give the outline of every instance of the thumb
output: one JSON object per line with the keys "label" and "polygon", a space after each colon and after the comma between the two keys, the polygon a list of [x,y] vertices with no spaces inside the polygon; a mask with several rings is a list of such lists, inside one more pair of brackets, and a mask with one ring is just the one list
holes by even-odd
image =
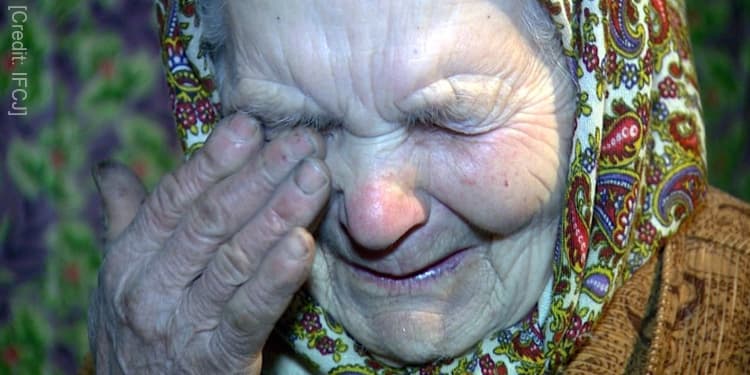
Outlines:
{"label": "thumb", "polygon": [[146,190],[140,180],[129,168],[118,162],[112,161],[104,161],[92,168],[92,175],[102,202],[105,224],[105,240],[110,241],[120,235],[132,221],[146,196]]}

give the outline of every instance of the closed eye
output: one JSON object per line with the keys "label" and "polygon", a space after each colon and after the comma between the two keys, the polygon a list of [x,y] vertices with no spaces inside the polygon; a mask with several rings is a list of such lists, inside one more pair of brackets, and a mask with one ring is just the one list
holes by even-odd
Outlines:
{"label": "closed eye", "polygon": [[406,124],[409,130],[432,132],[441,132],[459,136],[475,136],[484,134],[498,127],[498,122],[492,121],[488,124],[477,125],[473,121],[467,120],[451,119],[446,116],[436,117],[430,115],[422,117],[411,117],[407,119]]}
{"label": "closed eye", "polygon": [[261,124],[264,131],[265,140],[269,141],[277,137],[284,132],[300,127],[310,128],[318,132],[324,136],[328,136],[336,129],[341,127],[341,122],[335,119],[323,116],[311,116],[303,114],[291,114],[281,117],[275,117],[267,116],[257,111],[248,111],[239,109],[238,112],[244,113],[257,119]]}

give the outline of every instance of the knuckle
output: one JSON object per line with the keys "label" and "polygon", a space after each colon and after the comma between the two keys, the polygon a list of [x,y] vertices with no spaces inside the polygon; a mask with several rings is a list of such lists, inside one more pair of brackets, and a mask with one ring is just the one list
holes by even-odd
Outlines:
{"label": "knuckle", "polygon": [[189,374],[202,374],[225,373],[220,366],[222,361],[215,361],[212,354],[215,349],[209,345],[209,334],[205,332],[201,332],[192,337],[183,349],[175,356],[177,357],[170,373]]}
{"label": "knuckle", "polygon": [[120,293],[115,298],[115,304],[113,308],[115,321],[140,339],[150,343],[154,343],[158,342],[165,343],[172,341],[173,337],[170,334],[167,328],[172,315],[166,313],[167,307],[158,303],[160,302],[152,301],[149,306],[149,300],[145,295],[147,288],[132,288]]}
{"label": "knuckle", "polygon": [[204,166],[205,162],[205,157],[196,156],[196,159],[191,161],[177,170],[164,175],[155,190],[154,207],[156,211],[161,212],[171,218],[178,217],[183,213],[184,206],[202,193],[204,183],[211,180],[210,175],[211,168]]}
{"label": "knuckle", "polygon": [[225,168],[224,163],[220,154],[221,150],[217,147],[208,147],[201,150],[196,156],[191,169],[198,180],[209,182],[218,178],[217,173]]}
{"label": "knuckle", "polygon": [[183,194],[183,185],[176,173],[170,172],[163,177],[156,190],[154,202],[156,211],[173,216],[177,216],[179,213],[179,208],[181,204],[180,199]]}
{"label": "knuckle", "polygon": [[221,369],[225,372],[231,371],[231,368],[239,366],[246,367],[249,361],[256,362],[257,354],[258,350],[254,350],[254,348],[248,348],[245,344],[247,338],[237,332],[220,328],[210,341],[209,348],[206,352],[208,361],[214,369]]}
{"label": "knuckle", "polygon": [[[214,328],[213,319],[211,319],[210,314],[211,309],[208,305],[204,298],[200,298],[195,295],[194,289],[189,289],[180,302],[179,314],[184,314],[184,317],[189,321],[196,326],[192,329],[197,329],[202,331]],[[200,327],[207,324],[207,327]]]}
{"label": "knuckle", "polygon": [[294,193],[294,190],[290,191],[287,190],[278,195],[274,200],[271,207],[276,216],[278,217],[289,225],[298,224],[297,222],[305,209],[309,204],[309,200]]}
{"label": "knuckle", "polygon": [[137,311],[134,306],[136,303],[136,296],[133,295],[132,290],[125,290],[121,288],[114,293],[113,299],[114,311],[119,322],[128,323],[132,320],[132,315],[134,311]]}
{"label": "knuckle", "polygon": [[117,251],[107,253],[99,271],[98,278],[99,287],[104,296],[113,296],[122,286],[122,281],[130,270],[132,264],[123,252]]}
{"label": "knuckle", "polygon": [[198,294],[204,298],[207,303],[206,305],[214,310],[218,309],[220,311],[224,306],[225,301],[233,290],[227,287],[235,285],[234,284],[233,280],[228,280],[226,273],[219,270],[210,270],[210,269],[205,272],[195,281],[194,285],[190,288],[188,293],[193,294]]}
{"label": "knuckle", "polygon": [[143,328],[150,326],[149,322],[153,322],[154,316],[145,317],[159,309],[154,306],[148,306],[147,301],[148,301],[147,294],[150,290],[139,283],[126,281],[121,283],[121,287],[117,288],[113,295],[113,306],[115,315],[117,320],[134,329]]}
{"label": "knuckle", "polygon": [[230,316],[229,322],[231,322],[233,328],[240,331],[247,330],[252,327],[259,327],[274,323],[279,317],[278,307],[279,291],[268,290],[270,289],[267,283],[257,282],[250,287],[240,289],[239,293],[243,293],[241,299],[236,299],[232,301],[232,307],[230,310],[236,312]]}
{"label": "knuckle", "polygon": [[171,232],[172,228],[168,221],[165,219],[163,214],[155,210],[154,206],[147,204],[143,204],[137,213],[131,225],[126,228],[115,238],[106,244],[105,259],[110,260],[114,267],[118,267],[124,269],[128,269],[129,262],[134,258],[138,258],[143,255],[156,250],[162,247],[162,242],[167,234]]}
{"label": "knuckle", "polygon": [[259,173],[261,178],[260,182],[262,187],[269,191],[273,189],[279,182],[280,178],[281,177],[277,176],[281,174],[280,168],[276,165],[273,165],[269,156],[269,147],[266,147],[259,160]]}
{"label": "knuckle", "polygon": [[243,283],[248,278],[248,274],[254,267],[257,260],[250,256],[247,251],[238,246],[228,246],[219,253],[217,261],[218,272],[222,280],[230,286],[237,286]]}
{"label": "knuckle", "polygon": [[221,238],[226,232],[232,217],[232,210],[227,207],[223,200],[207,197],[205,200],[197,205],[194,212],[194,223],[196,232],[201,233],[205,236],[211,238]]}
{"label": "knuckle", "polygon": [[228,329],[221,331],[226,338],[235,338],[239,342],[238,337],[245,333],[255,330],[254,327],[259,327],[264,319],[260,314],[256,313],[257,307],[252,305],[248,305],[244,307],[245,312],[239,307],[229,309],[229,313],[225,314],[224,320],[227,325]]}
{"label": "knuckle", "polygon": [[[173,173],[169,173],[163,177],[152,194],[148,198],[141,208],[136,221],[136,226],[141,226],[141,231],[147,228],[156,230],[160,233],[166,233],[170,231],[173,224],[179,219],[181,212],[181,198],[182,191]],[[151,232],[151,230],[146,230],[146,232]]]}
{"label": "knuckle", "polygon": [[290,224],[287,218],[283,217],[279,211],[273,207],[268,208],[270,209],[265,210],[262,219],[261,231],[264,238],[271,239],[277,239],[283,237],[290,228]]}
{"label": "knuckle", "polygon": [[[165,234],[171,232],[172,228],[169,222],[174,220],[178,217],[175,214],[172,219],[167,219],[167,215],[154,204],[145,204],[141,209],[132,228],[137,234],[152,233],[161,233]],[[138,243],[134,241],[131,243],[145,246],[157,244],[164,238],[159,238],[158,235],[153,238],[138,238]],[[131,236],[131,241],[133,240]]]}
{"label": "knuckle", "polygon": [[304,153],[299,153],[302,155],[297,155],[291,150],[291,146],[279,140],[271,143],[263,149],[260,159],[261,163],[261,170],[264,176],[272,186],[277,184],[283,177],[287,175],[296,164],[298,164],[304,155]]}
{"label": "knuckle", "polygon": [[198,276],[199,270],[195,269],[200,265],[203,260],[199,251],[174,251],[174,249],[180,249],[186,246],[200,246],[201,243],[197,242],[205,239],[196,235],[191,235],[192,231],[185,231],[186,236],[182,238],[178,239],[173,238],[168,246],[169,250],[161,253],[157,254],[153,266],[153,271],[146,276],[157,285],[163,286],[165,292],[172,291],[178,291],[185,287],[191,280]]}

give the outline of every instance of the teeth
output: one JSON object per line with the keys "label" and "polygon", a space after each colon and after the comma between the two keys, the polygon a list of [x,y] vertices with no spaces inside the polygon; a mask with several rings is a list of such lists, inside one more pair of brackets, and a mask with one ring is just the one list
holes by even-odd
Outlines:
{"label": "teeth", "polygon": [[437,274],[437,271],[433,270],[429,270],[425,272],[417,275],[413,278],[416,280],[422,280],[427,279]]}
{"label": "teeth", "polygon": [[464,248],[457,251],[448,256],[437,261],[419,270],[406,274],[398,275],[390,274],[373,270],[360,266],[354,265],[354,267],[366,272],[381,279],[390,280],[413,280],[418,281],[425,280],[436,277],[446,271],[450,271],[454,269],[460,264],[460,260],[462,256],[468,248]]}

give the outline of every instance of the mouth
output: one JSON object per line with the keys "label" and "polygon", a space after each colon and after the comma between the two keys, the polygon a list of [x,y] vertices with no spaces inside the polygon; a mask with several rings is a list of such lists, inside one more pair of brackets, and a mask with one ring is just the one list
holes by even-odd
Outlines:
{"label": "mouth", "polygon": [[462,248],[420,269],[406,273],[400,274],[378,271],[359,265],[347,262],[353,269],[355,274],[366,281],[374,283],[384,287],[390,287],[413,286],[435,280],[452,273],[459,267],[471,248]]}

